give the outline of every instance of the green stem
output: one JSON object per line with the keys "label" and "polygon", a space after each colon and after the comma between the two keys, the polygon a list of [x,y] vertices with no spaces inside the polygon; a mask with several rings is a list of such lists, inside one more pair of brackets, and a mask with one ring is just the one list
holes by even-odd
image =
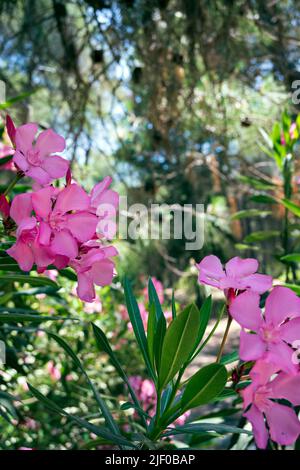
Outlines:
{"label": "green stem", "polygon": [[232,318],[228,313],[228,318],[226,327],[222,341],[220,347],[217,357],[216,362],[219,363],[222,356],[223,352],[227,339],[231,324],[232,320]]}
{"label": "green stem", "polygon": [[17,172],[16,176],[15,177],[10,183],[4,192],[4,196],[8,195],[9,193],[17,183],[24,175],[24,173],[22,172]]}

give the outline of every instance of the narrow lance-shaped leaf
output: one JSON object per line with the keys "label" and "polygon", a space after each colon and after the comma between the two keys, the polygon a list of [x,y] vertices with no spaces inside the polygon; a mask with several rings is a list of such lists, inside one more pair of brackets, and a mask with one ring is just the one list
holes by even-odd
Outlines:
{"label": "narrow lance-shaped leaf", "polygon": [[129,390],[129,392],[132,398],[136,409],[140,413],[143,417],[144,413],[141,407],[138,399],[129,381],[127,376],[115,354],[111,348],[107,339],[103,331],[96,325],[92,323],[93,330],[99,349],[107,353],[113,365],[119,374],[126,384]]}
{"label": "narrow lance-shaped leaf", "polygon": [[196,306],[192,304],[183,310],[172,322],[168,328],[165,337],[162,349],[162,358],[159,373],[159,388],[162,389],[169,383],[187,360],[194,349],[198,335],[200,322],[200,317],[199,312]]}
{"label": "narrow lance-shaped leaf", "polygon": [[72,359],[75,365],[79,368],[86,378],[92,390],[96,400],[103,415],[105,419],[107,425],[115,434],[120,434],[120,432],[116,422],[115,421],[112,416],[111,413],[106,404],[99,394],[97,389],[89,378],[86,372],[79,359],[69,345],[60,337],[52,333],[47,334],[58,343]]}
{"label": "narrow lance-shaped leaf", "polygon": [[107,428],[100,426],[96,426],[89,422],[84,419],[71,415],[61,408],[55,403],[51,400],[43,395],[36,389],[30,384],[28,384],[29,389],[36,398],[43,403],[52,411],[66,417],[71,420],[75,422],[80,426],[99,436],[112,442],[119,445],[131,447],[137,447],[126,439],[119,435],[110,432]]}
{"label": "narrow lance-shaped leaf", "polygon": [[150,307],[154,304],[156,322],[155,320],[154,325],[154,333],[155,341],[153,342],[154,354],[155,362],[157,370],[159,370],[161,358],[162,346],[166,331],[166,320],[162,309],[160,303],[156,290],[150,277],[149,279],[148,286],[149,303]]}
{"label": "narrow lance-shaped leaf", "polygon": [[135,336],[139,346],[142,354],[149,373],[153,380],[157,380],[150,360],[148,349],[147,340],[145,333],[144,328],[139,309],[137,302],[134,296],[129,282],[125,276],[124,283],[124,290],[127,308]]}
{"label": "narrow lance-shaped leaf", "polygon": [[185,389],[181,399],[181,407],[183,412],[188,410],[208,403],[221,393],[225,386],[227,381],[227,372],[225,366],[215,363],[204,367],[191,377]]}

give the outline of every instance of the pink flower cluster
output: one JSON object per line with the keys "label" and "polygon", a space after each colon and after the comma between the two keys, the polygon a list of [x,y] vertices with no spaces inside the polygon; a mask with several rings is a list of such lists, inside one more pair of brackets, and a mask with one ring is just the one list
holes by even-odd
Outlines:
{"label": "pink flower cluster", "polygon": [[[79,184],[71,181],[68,161],[53,153],[64,151],[66,140],[50,129],[42,132],[35,138],[38,128],[36,124],[31,123],[15,128],[11,120],[7,120],[7,129],[15,148],[13,160],[19,171],[35,180],[40,185],[33,192],[16,195],[11,204],[9,215],[17,227],[15,232],[16,243],[6,252],[16,260],[22,270],[30,271],[35,263],[40,274],[52,265],[59,269],[69,266],[77,272],[78,282],[77,294],[83,301],[92,302],[95,298],[94,284],[101,286],[111,284],[115,265],[111,258],[118,254],[116,248],[104,245],[103,240],[113,238],[116,228],[114,219],[119,203],[119,195],[109,188],[112,180],[109,176],[96,185],[88,195]],[[59,188],[51,184],[53,180],[66,175],[66,185]],[[1,203],[5,211],[5,201],[2,197]]]}
{"label": "pink flower cluster", "polygon": [[[276,286],[267,297],[264,310],[260,308],[260,295],[272,287],[272,278],[268,276],[257,274],[258,262],[253,259],[246,259],[234,258],[227,263],[224,272],[220,261],[214,256],[207,256],[198,265],[200,282],[214,286],[224,290],[226,296],[229,313],[241,326],[239,355],[242,361],[256,361],[250,372],[251,384],[240,392],[244,401],[245,416],[251,422],[256,443],[259,448],[266,448],[269,438],[281,445],[290,445],[294,443],[300,434],[300,422],[293,407],[300,405],[300,368],[295,349],[295,342],[300,340],[300,300],[295,293],[286,287]],[[290,403],[281,404],[279,400],[285,400]]]}

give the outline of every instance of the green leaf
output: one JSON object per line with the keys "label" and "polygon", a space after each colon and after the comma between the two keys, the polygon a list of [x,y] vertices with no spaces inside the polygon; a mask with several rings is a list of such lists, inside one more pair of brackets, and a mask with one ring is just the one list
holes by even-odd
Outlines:
{"label": "green leaf", "polygon": [[70,317],[47,316],[40,315],[13,313],[0,313],[0,322],[4,323],[19,322],[25,322],[23,321],[35,322],[54,321],[70,319]]}
{"label": "green leaf", "polygon": [[110,432],[107,428],[100,426],[96,426],[89,422],[81,418],[71,415],[57,405],[51,400],[43,395],[36,389],[32,385],[28,383],[28,387],[32,394],[48,408],[52,411],[66,417],[71,420],[75,422],[80,426],[83,427],[93,433],[116,444],[135,448],[136,446],[121,436]]}
{"label": "green leaf", "polygon": [[265,194],[257,194],[259,195],[255,195],[251,196],[250,200],[253,202],[264,204],[277,204],[278,202],[275,198],[269,195]]}
{"label": "green leaf", "polygon": [[257,217],[265,217],[273,213],[269,211],[262,211],[258,209],[249,209],[247,210],[242,210],[232,215],[231,218],[233,220],[238,220],[246,218]]}
{"label": "green leaf", "polygon": [[265,190],[272,189],[277,186],[271,182],[267,181],[263,179],[253,177],[242,175],[240,175],[239,178],[240,181],[249,185],[255,189],[261,190]]}
{"label": "green leaf", "polygon": [[299,263],[300,261],[300,253],[292,253],[281,257],[280,259],[281,261],[290,262],[294,262]]}
{"label": "green leaf", "polygon": [[283,199],[279,202],[291,212],[298,217],[300,217],[300,206],[294,203],[288,199]]}
{"label": "green leaf", "polygon": [[169,383],[179,370],[184,363],[188,360],[195,347],[200,325],[200,316],[197,307],[193,304],[191,304],[180,313],[171,323],[167,330],[163,344],[161,366],[159,372],[159,388],[162,389]]}
{"label": "green leaf", "polygon": [[244,238],[244,242],[247,243],[261,242],[269,239],[274,238],[280,235],[280,232],[275,230],[271,230],[267,231],[259,231],[253,232]]}
{"label": "green leaf", "polygon": [[2,166],[6,164],[7,163],[12,160],[13,156],[14,155],[11,155],[3,157],[0,159],[0,166]]}
{"label": "green leaf", "polygon": [[106,404],[99,394],[97,389],[89,378],[86,372],[79,359],[69,345],[60,337],[52,333],[48,332],[48,336],[55,340],[65,351],[72,359],[75,365],[83,374],[88,382],[101,411],[105,419],[107,426],[116,434],[120,434],[119,428],[113,418],[111,413],[108,408]]}
{"label": "green leaf", "polygon": [[34,90],[28,91],[21,94],[15,97],[11,98],[6,101],[2,103],[0,103],[0,110],[4,110],[10,107],[17,102],[22,101],[26,98],[30,96],[36,92],[37,91],[36,89]]}
{"label": "green leaf", "polygon": [[137,302],[134,296],[129,282],[125,276],[124,281],[124,290],[127,308],[130,319],[136,339],[140,348],[142,354],[149,373],[153,380],[155,381],[156,379],[155,373],[151,363],[150,357],[149,355],[147,341],[142,320]]}
{"label": "green leaf", "polygon": [[174,290],[172,290],[172,319],[174,320],[176,317],[176,306],[175,299]]}
{"label": "green leaf", "polygon": [[204,335],[211,315],[212,305],[212,300],[211,296],[210,296],[205,299],[205,300],[203,304],[200,309],[200,325],[196,345],[200,344],[200,342],[202,339]]}
{"label": "green leaf", "polygon": [[243,434],[252,435],[252,432],[244,429],[233,426],[223,424],[205,423],[189,423],[181,426],[177,426],[173,429],[164,434],[167,436],[170,436],[174,434],[180,434],[189,433],[194,434],[201,432],[214,432],[220,435],[229,433],[236,434]]}
{"label": "green leaf", "polygon": [[229,353],[221,357],[220,363],[224,365],[231,364],[231,363],[239,360],[239,355],[237,351],[236,351]]}
{"label": "green leaf", "polygon": [[[159,370],[161,359],[162,347],[166,331],[166,320],[163,312],[161,307],[159,299],[151,278],[149,278],[148,287],[148,292],[150,310],[153,305],[154,306],[155,314],[155,321],[153,321],[153,336],[155,339],[152,344],[153,352],[157,371]],[[149,347],[149,341],[148,344]]]}
{"label": "green leaf", "polygon": [[139,413],[143,415],[144,413],[142,409],[138,399],[120,363],[115,354],[112,350],[106,337],[103,331],[96,325],[92,323],[93,332],[98,346],[100,350],[106,352],[109,357],[111,362],[119,374],[126,384],[129,390],[129,392],[133,400],[135,406]]}
{"label": "green leaf", "polygon": [[0,275],[0,281],[5,282],[12,282],[27,283],[31,285],[38,286],[50,286],[54,288],[59,289],[59,287],[55,282],[50,279],[46,277],[40,276],[39,277],[31,276],[23,274],[24,275],[14,274],[7,274],[5,275]]}
{"label": "green leaf", "polygon": [[205,366],[192,376],[187,385],[182,396],[181,405],[183,412],[188,410],[208,403],[221,393],[225,386],[227,381],[227,373],[226,369],[223,365],[215,363]]}

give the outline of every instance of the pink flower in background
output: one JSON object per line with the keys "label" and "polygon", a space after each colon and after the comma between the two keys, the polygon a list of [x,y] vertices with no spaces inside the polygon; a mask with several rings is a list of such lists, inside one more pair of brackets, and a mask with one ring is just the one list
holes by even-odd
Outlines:
{"label": "pink flower in background", "polygon": [[42,185],[48,184],[55,179],[65,176],[69,167],[68,161],[61,157],[53,154],[57,152],[62,152],[65,148],[65,141],[63,137],[57,134],[51,129],[46,130],[41,132],[34,143],[36,135],[38,131],[38,125],[34,123],[28,123],[17,128],[14,137],[16,150],[14,154],[13,160],[17,167],[30,177]]}
{"label": "pink flower in background", "polygon": [[289,132],[290,138],[293,140],[297,139],[298,136],[297,125],[295,122],[293,122],[290,127]]}
{"label": "pink flower in background", "polygon": [[[230,314],[242,327],[240,339],[240,359],[247,361],[256,360],[260,358],[268,351],[268,358],[274,362],[279,368],[291,373],[296,373],[299,366],[292,363],[293,349],[288,345],[300,338],[300,300],[294,292],[285,287],[277,286],[272,291],[266,300],[264,316],[262,314],[259,304],[260,299],[258,294],[251,292],[245,292],[241,294],[233,300],[229,308]],[[257,333],[253,334],[245,331],[245,329]]]}
{"label": "pink flower in background", "polygon": [[[240,391],[244,401],[245,417],[249,420],[252,425],[254,435],[257,446],[262,449],[266,448],[270,434],[271,439],[281,445],[290,445],[294,443],[300,434],[300,423],[294,410],[288,406],[277,403],[273,400],[285,399],[295,406],[300,404],[300,375],[291,375],[281,372],[274,378],[273,378],[279,367],[272,363],[259,360],[251,370],[250,375],[252,382],[248,387]],[[266,427],[267,422],[268,428]]]}
{"label": "pink flower in background", "polygon": [[84,312],[89,314],[100,313],[102,312],[102,304],[98,296],[96,295],[95,299],[93,302],[89,303],[85,303],[84,308],[83,307]]}
{"label": "pink flower in background", "polygon": [[208,255],[200,263],[196,265],[199,272],[199,282],[205,284],[224,290],[226,297],[230,299],[238,293],[245,290],[255,292],[261,294],[265,292],[272,287],[272,277],[267,275],[258,274],[257,271],[259,265],[257,260],[252,258],[244,259],[237,257],[233,258],[227,262],[224,270],[219,258],[213,255]]}
{"label": "pink flower in background", "polygon": [[112,182],[112,177],[106,176],[101,182],[95,185],[91,192],[91,211],[97,215],[98,219],[97,233],[100,238],[104,237],[110,240],[115,236],[116,232],[116,215],[119,204],[119,194],[115,191],[108,188]]}
{"label": "pink flower in background", "polygon": [[34,449],[33,448],[25,447],[19,447],[18,450],[25,451],[33,451]]}
{"label": "pink flower in background", "polygon": [[92,302],[95,298],[95,293],[94,284],[101,286],[109,285],[112,281],[114,269],[114,262],[110,259],[118,254],[117,250],[112,246],[104,247],[99,244],[99,242],[91,240],[91,241],[81,245],[77,258],[70,260],[69,265],[76,271],[78,278],[78,282],[77,293],[80,299],[87,302]]}
{"label": "pink flower in background", "polygon": [[89,198],[85,191],[78,184],[72,184],[60,190],[50,186],[32,193],[32,205],[38,219],[40,228],[40,235],[39,240],[42,245],[50,246],[52,253],[70,258],[76,258],[78,251],[78,242],[83,243],[94,237],[98,220],[96,216],[88,212],[89,206]]}
{"label": "pink flower in background", "polygon": [[60,370],[59,370],[57,366],[56,367],[53,361],[49,361],[47,364],[47,370],[50,376],[53,381],[57,381],[60,380],[61,376]]}
{"label": "pink flower in background", "polygon": [[[153,277],[152,276],[152,281],[157,293],[160,303],[163,304],[164,302],[164,290],[163,285],[157,278]],[[144,288],[143,293],[144,296],[146,301],[149,302],[148,293],[148,287]]]}

